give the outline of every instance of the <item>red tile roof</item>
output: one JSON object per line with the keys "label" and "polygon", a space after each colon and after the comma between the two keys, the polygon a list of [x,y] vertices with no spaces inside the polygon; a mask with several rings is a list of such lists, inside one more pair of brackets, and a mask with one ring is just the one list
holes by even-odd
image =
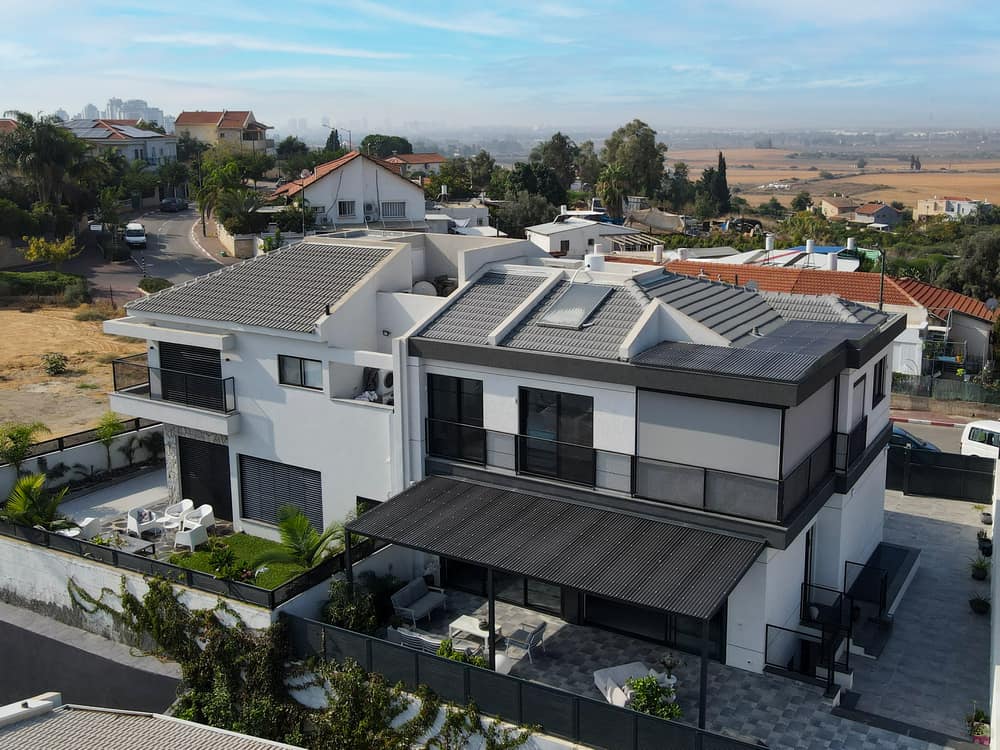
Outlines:
{"label": "red tile roof", "polygon": [[436,153],[415,153],[413,154],[396,154],[386,158],[386,161],[405,164],[444,163],[446,158]]}
{"label": "red tile roof", "polygon": [[17,128],[17,121],[13,119],[0,118],[0,134],[4,134],[12,132]]}
{"label": "red tile roof", "polygon": [[842,197],[822,197],[819,201],[827,203],[837,208],[844,209],[849,209],[855,207],[855,201]]}
{"label": "red tile roof", "polygon": [[971,297],[949,290],[944,289],[910,278],[895,279],[901,288],[922,305],[939,318],[946,319],[949,311],[954,310],[973,317],[992,322],[997,317],[997,311],[992,311],[982,302]]}
{"label": "red tile roof", "polygon": [[970,198],[966,197],[947,196],[943,196],[940,200],[961,201],[970,201]]}
{"label": "red tile roof", "polygon": [[250,116],[250,111],[225,111],[222,115],[221,119],[219,123],[219,127],[226,128],[242,128],[245,124]]}
{"label": "red tile roof", "polygon": [[221,111],[199,111],[184,111],[179,114],[175,121],[175,127],[179,125],[194,125],[217,124],[225,113]]}
{"label": "red tile roof", "polygon": [[347,164],[362,155],[357,151],[352,151],[338,159],[318,165],[315,168],[312,175],[302,180],[289,181],[275,190],[273,195],[278,196],[291,196],[296,194],[306,187],[316,182],[332,172]]}
{"label": "red tile roof", "polygon": [[896,209],[886,204],[878,203],[868,203],[858,207],[855,211],[855,213],[866,214],[864,215],[874,214],[878,211],[884,208],[888,208],[895,212]]}

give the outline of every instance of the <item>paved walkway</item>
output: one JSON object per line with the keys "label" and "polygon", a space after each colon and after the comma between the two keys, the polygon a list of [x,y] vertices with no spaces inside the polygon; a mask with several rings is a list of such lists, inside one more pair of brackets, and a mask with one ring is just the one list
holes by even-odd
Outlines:
{"label": "paved walkway", "polygon": [[975,593],[989,595],[989,583],[972,580],[968,561],[976,555],[976,531],[982,527],[973,503],[903,495],[896,491],[886,491],[885,541],[922,548],[919,568],[895,615],[893,631],[878,661],[851,657],[855,673],[854,692],[861,694],[858,709],[957,737],[965,736],[964,716],[971,712],[973,702],[987,707],[990,617],[972,614],[967,601]]}
{"label": "paved walkway", "polygon": [[78,521],[88,517],[95,517],[103,521],[115,518],[123,518],[128,510],[137,507],[150,507],[163,504],[168,496],[165,468],[132,478],[74,498],[62,504],[59,511]]}

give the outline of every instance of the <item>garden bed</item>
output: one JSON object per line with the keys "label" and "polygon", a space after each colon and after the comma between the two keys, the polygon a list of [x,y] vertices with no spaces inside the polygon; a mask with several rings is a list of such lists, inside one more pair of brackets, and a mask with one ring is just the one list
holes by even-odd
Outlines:
{"label": "garden bed", "polygon": [[[177,566],[218,576],[221,572],[218,567],[218,556],[213,556],[212,545],[223,545],[232,551],[235,564],[240,568],[250,570],[252,561],[264,552],[281,549],[281,545],[277,542],[243,533],[236,533],[228,536],[211,538],[210,545],[193,553],[186,551],[171,555],[169,562]],[[267,570],[257,575],[244,578],[233,575],[232,579],[267,589],[274,589],[306,571],[298,565],[283,563],[265,565]]]}

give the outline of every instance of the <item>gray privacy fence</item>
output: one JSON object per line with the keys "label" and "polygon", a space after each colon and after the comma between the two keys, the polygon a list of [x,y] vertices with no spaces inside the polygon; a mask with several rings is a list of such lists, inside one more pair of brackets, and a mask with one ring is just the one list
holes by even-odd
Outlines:
{"label": "gray privacy fence", "polygon": [[972,382],[928,376],[906,375],[898,373],[893,373],[891,391],[896,394],[950,401],[955,400],[991,404],[1000,404],[1000,389],[988,387]]}
{"label": "gray privacy fence", "polygon": [[684,723],[662,719],[522,679],[412,649],[380,639],[291,614],[283,611],[280,618],[287,624],[292,652],[297,659],[319,657],[339,662],[352,659],[368,672],[382,674],[390,683],[402,682],[410,691],[423,684],[445,701],[460,705],[472,702],[484,713],[514,724],[539,726],[543,732],[586,745],[617,750],[736,750],[759,747],[754,744],[708,731]]}
{"label": "gray privacy fence", "polygon": [[889,445],[885,485],[888,489],[899,490],[906,494],[923,495],[988,503],[992,501],[995,462],[988,458],[933,451],[922,450]]}

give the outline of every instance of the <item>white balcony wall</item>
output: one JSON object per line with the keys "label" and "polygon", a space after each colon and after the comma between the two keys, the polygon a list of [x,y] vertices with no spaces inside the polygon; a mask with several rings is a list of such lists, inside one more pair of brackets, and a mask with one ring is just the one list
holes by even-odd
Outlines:
{"label": "white balcony wall", "polygon": [[798,406],[788,408],[785,413],[783,463],[783,471],[785,475],[799,465],[834,429],[834,385],[831,381]]}

